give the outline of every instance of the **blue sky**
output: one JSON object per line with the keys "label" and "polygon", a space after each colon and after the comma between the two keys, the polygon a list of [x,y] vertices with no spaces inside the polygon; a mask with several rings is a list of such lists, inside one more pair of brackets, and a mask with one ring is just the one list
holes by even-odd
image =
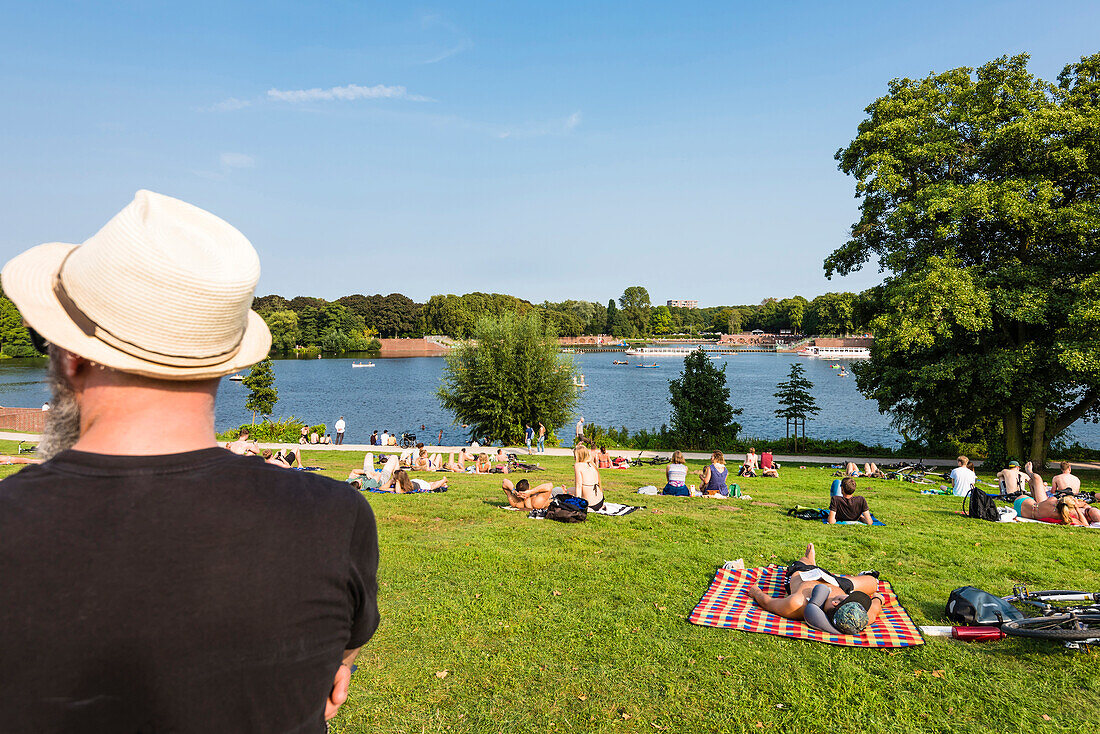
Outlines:
{"label": "blue sky", "polygon": [[634,283],[647,286],[653,299],[696,298],[704,305],[757,302],[766,297],[863,289],[880,279],[875,269],[826,282],[820,265],[857,216],[852,181],[838,172],[832,154],[853,137],[864,108],[893,78],[980,64],[1003,54],[1030,52],[1033,72],[1052,79],[1065,63],[1100,50],[1100,3],[922,2],[659,3],[489,2],[421,6],[405,3],[1,2],[0,77],[5,101],[0,130],[0,258],[45,241],[83,241],[144,187],[179,197],[217,213],[245,232],[262,255],[261,293],[334,297],[350,293],[402,292],[420,301],[434,294],[496,290],[537,301],[573,298],[606,301]]}

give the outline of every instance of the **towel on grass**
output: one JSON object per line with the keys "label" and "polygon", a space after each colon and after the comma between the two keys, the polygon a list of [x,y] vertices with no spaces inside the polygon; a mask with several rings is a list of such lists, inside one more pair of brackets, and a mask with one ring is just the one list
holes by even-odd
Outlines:
{"label": "towel on grass", "polygon": [[590,506],[587,512],[598,514],[617,517],[626,515],[643,508],[638,506],[633,506],[608,502],[605,501],[602,508],[598,510],[593,510]]}
{"label": "towel on grass", "polygon": [[[821,508],[811,508],[798,505],[793,508],[788,509],[786,514],[799,519],[815,521],[820,520],[823,524],[828,524],[828,517],[829,511]],[[859,520],[851,521],[838,521],[834,524],[843,525],[863,525],[866,524]],[[872,525],[879,526],[884,526],[885,524],[872,515]]]}
{"label": "towel on grass", "polygon": [[859,635],[833,635],[813,628],[804,622],[789,620],[771,613],[756,605],[746,590],[755,583],[766,593],[775,596],[783,596],[783,566],[740,570],[719,569],[705,594],[689,617],[690,622],[697,625],[771,634],[844,646],[890,648],[914,646],[923,644],[923,638],[910,617],[900,604],[889,583],[879,579],[878,590],[887,601],[877,620]]}
{"label": "towel on grass", "polygon": [[[1034,523],[1040,523],[1046,525],[1061,525],[1061,523],[1050,523],[1043,521],[1017,516],[1010,520],[1004,520],[1007,522]],[[1093,523],[1087,526],[1068,526],[1071,527],[1087,527],[1091,529],[1100,529],[1100,523]]]}

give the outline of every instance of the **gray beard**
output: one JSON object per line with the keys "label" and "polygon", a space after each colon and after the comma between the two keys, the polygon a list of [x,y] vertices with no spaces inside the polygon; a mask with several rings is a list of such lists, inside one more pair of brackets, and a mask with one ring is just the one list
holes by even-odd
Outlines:
{"label": "gray beard", "polygon": [[80,408],[69,383],[61,371],[60,360],[56,358],[53,347],[51,346],[48,373],[48,382],[51,392],[50,409],[47,413],[43,433],[37,448],[37,456],[44,460],[48,460],[73,446],[80,437]]}

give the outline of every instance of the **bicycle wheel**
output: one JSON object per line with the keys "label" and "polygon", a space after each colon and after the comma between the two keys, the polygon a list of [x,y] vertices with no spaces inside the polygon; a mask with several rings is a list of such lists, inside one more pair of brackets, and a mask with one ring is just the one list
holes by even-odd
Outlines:
{"label": "bicycle wheel", "polygon": [[1059,641],[1082,641],[1092,639],[1100,639],[1100,614],[1078,614],[1070,613],[1008,621],[1001,625],[1001,630],[1011,636]]}

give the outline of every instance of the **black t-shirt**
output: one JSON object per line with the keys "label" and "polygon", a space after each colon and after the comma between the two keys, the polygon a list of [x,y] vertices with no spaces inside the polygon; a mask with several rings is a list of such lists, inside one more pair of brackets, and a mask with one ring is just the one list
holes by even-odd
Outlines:
{"label": "black t-shirt", "polygon": [[324,707],[344,650],[362,646],[377,629],[377,530],[368,502],[347,484],[214,448],[165,456],[111,456],[69,451],[42,465],[30,466],[0,482],[0,732],[322,732]]}
{"label": "black t-shirt", "polygon": [[859,520],[863,513],[868,511],[869,509],[866,499],[863,496],[853,495],[851,496],[832,496],[830,503],[830,512],[836,512],[836,521],[852,521]]}

